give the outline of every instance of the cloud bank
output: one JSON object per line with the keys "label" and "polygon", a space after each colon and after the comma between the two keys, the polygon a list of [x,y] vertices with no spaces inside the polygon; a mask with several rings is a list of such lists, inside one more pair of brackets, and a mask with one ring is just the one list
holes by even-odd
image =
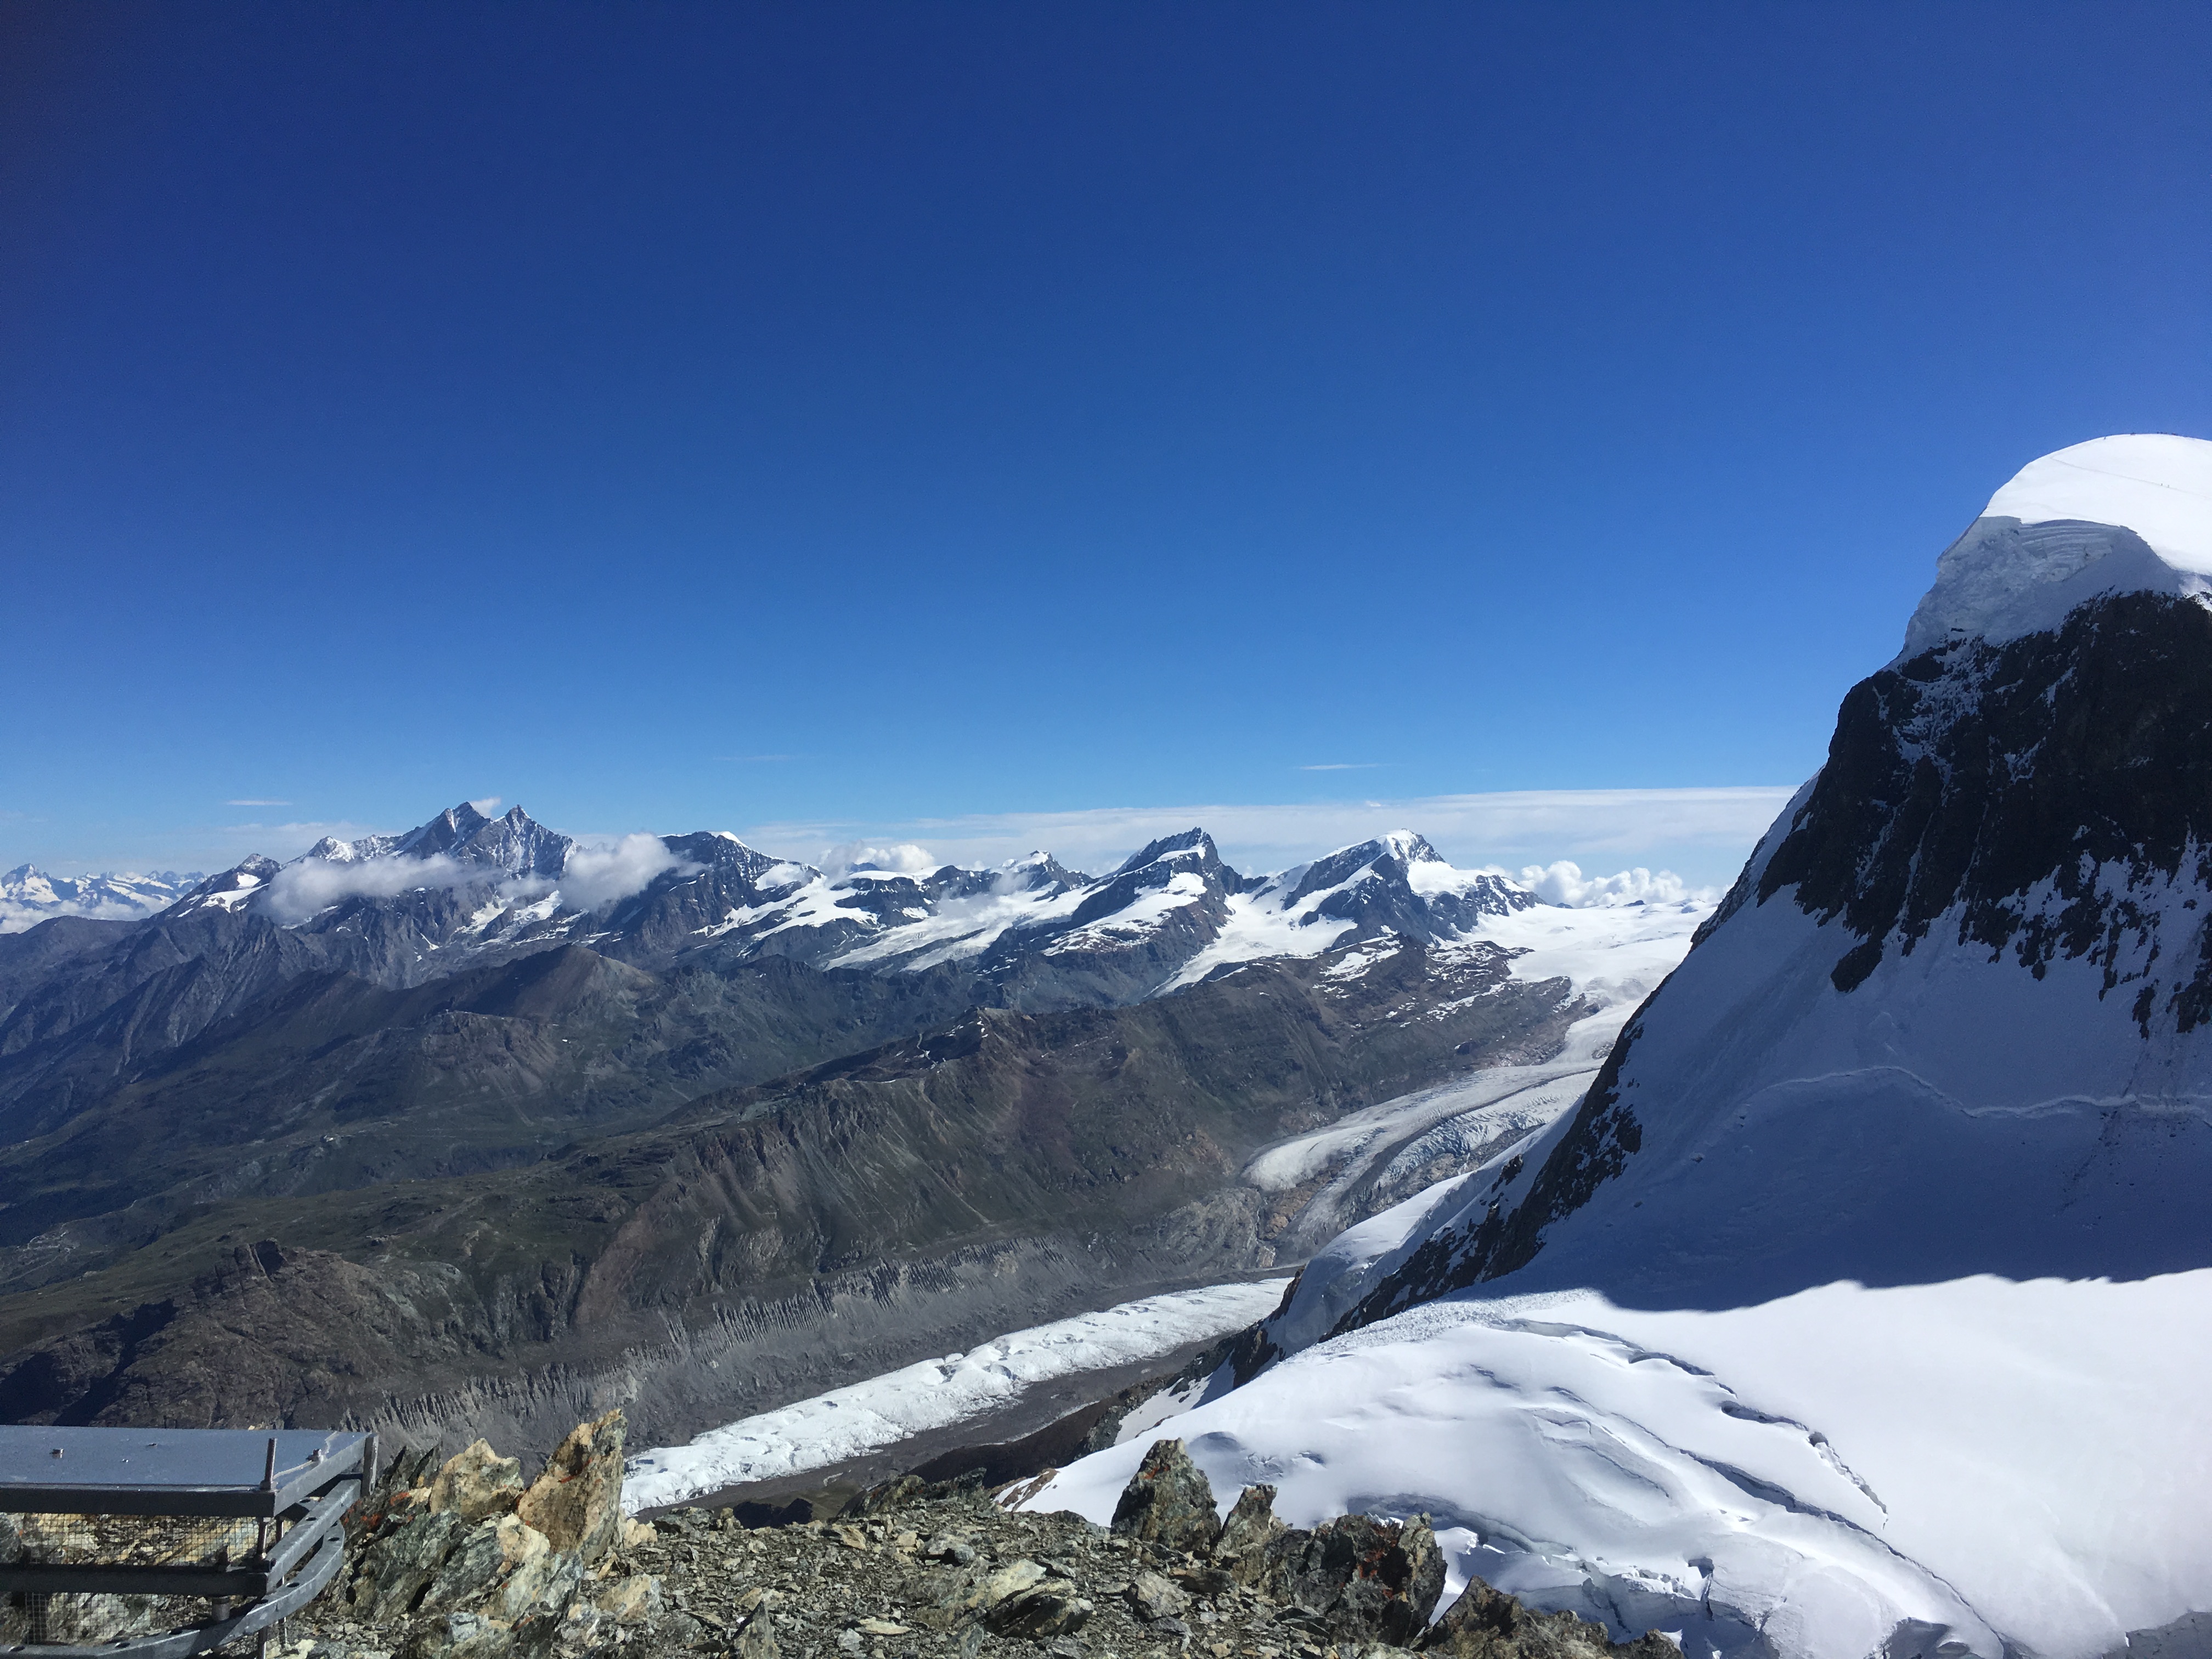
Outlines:
{"label": "cloud bank", "polygon": [[1691,898],[1707,902],[1718,896],[1717,888],[1692,888],[1673,872],[1637,866],[1610,876],[1585,877],[1577,863],[1561,860],[1548,866],[1530,866],[1521,868],[1516,879],[1550,903],[1571,908],[1609,908],[1639,903],[1680,902]]}
{"label": "cloud bank", "polygon": [[605,844],[578,845],[571,850],[557,886],[564,903],[588,911],[641,890],[660,874],[679,867],[691,868],[668,849],[659,836],[635,832]]}
{"label": "cloud bank", "polygon": [[464,866],[442,854],[422,859],[388,857],[342,864],[316,857],[286,865],[270,882],[264,903],[272,920],[289,927],[349,898],[360,896],[388,896],[419,889],[449,888],[483,880],[489,872],[481,866]]}
{"label": "cloud bank", "polygon": [[521,902],[558,890],[564,903],[587,911],[638,892],[667,870],[694,867],[674,855],[658,836],[639,833],[573,847],[559,881],[513,877],[484,864],[459,861],[442,853],[426,858],[389,856],[353,863],[337,863],[310,857],[285,866],[271,881],[264,903],[272,919],[284,925],[295,924],[350,896],[390,896],[408,891],[475,885],[493,889],[502,903]]}
{"label": "cloud bank", "polygon": [[826,874],[833,878],[857,870],[876,870],[910,875],[927,874],[953,860],[935,857],[928,849],[911,842],[882,846],[851,841],[829,848],[811,861]]}

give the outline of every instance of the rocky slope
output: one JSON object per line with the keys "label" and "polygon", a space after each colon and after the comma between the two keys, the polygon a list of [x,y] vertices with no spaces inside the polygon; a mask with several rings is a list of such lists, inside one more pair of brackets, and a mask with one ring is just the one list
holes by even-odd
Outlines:
{"label": "rocky slope", "polygon": [[732,1654],[742,1659],[848,1659],[848,1656],[1050,1654],[1185,1654],[1194,1646],[1214,1659],[1431,1653],[1462,1659],[1661,1659],[1676,1650],[1657,1635],[1617,1645],[1582,1620],[1535,1613],[1475,1579],[1461,1588],[1426,1525],[1345,1514],[1310,1530],[1286,1528],[1271,1514],[1267,1486],[1245,1488],[1224,1518],[1205,1478],[1170,1440],[1131,1481],[1110,1529],[1068,1515],[1016,1515],[972,1477],[930,1485],[909,1476],[864,1493],[836,1520],[751,1531],[725,1510],[679,1510],[647,1524],[623,1521],[606,1480],[608,1449],[619,1453],[620,1414],[578,1428],[535,1484],[481,1442],[443,1465],[404,1456],[356,1526],[349,1574],[293,1623],[280,1659],[510,1659],[510,1656]]}
{"label": "rocky slope", "polygon": [[[1259,1147],[1448,1074],[1548,1053],[1581,1007],[1569,981],[1517,979],[1510,951],[1468,944],[1437,955],[1410,939],[1395,947],[1272,962],[1131,1006],[1034,1015],[995,1009],[767,1085],[696,1097],[653,1127],[571,1139],[566,1149],[520,1166],[238,1198],[209,1182],[45,1233],[15,1255],[22,1289],[0,1305],[0,1414],[17,1420],[461,1422],[496,1428],[514,1444],[540,1444],[602,1390],[627,1400],[656,1437],[672,1438],[821,1388],[829,1376],[884,1370],[1080,1308],[1271,1259],[1279,1215],[1238,1174]],[[179,1097],[155,1097],[82,1127],[125,1149]],[[342,1097],[295,1133],[312,1149],[343,1118]],[[634,973],[576,951],[580,984]]]}

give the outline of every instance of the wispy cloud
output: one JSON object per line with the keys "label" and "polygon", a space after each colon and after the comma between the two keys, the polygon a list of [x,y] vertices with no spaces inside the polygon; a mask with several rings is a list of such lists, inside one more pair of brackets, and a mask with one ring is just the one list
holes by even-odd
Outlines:
{"label": "wispy cloud", "polygon": [[502,804],[502,797],[491,795],[481,799],[471,800],[468,804],[478,812],[489,816]]}
{"label": "wispy cloud", "polygon": [[258,807],[269,806],[285,806],[294,804],[290,800],[260,798],[240,798],[228,800],[224,804],[230,806]]}
{"label": "wispy cloud", "polygon": [[1746,787],[1717,788],[1530,791],[1284,805],[1214,804],[1009,813],[890,821],[791,821],[756,825],[738,831],[749,843],[785,856],[814,861],[825,846],[860,842],[882,848],[905,842],[923,843],[939,858],[975,868],[1042,848],[1079,868],[1105,870],[1152,839],[1198,825],[1212,832],[1227,860],[1247,872],[1280,869],[1396,828],[1413,828],[1461,867],[1550,866],[1564,859],[1593,869],[1672,871],[1693,887],[1730,881],[1760,835],[1795,793],[1790,787]]}
{"label": "wispy cloud", "polygon": [[1381,763],[1330,763],[1299,765],[1296,769],[1310,772],[1329,772],[1360,769],[1374,769],[1384,764]]}

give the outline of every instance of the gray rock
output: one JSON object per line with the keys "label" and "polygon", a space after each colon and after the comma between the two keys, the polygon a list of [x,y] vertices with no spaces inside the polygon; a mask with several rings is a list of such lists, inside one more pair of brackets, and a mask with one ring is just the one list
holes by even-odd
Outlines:
{"label": "gray rock", "polygon": [[514,1632],[506,1624],[469,1611],[455,1611],[413,1621],[394,1659],[506,1659],[514,1652]]}
{"label": "gray rock", "polygon": [[1448,1655],[1452,1659],[1680,1659],[1679,1651],[1663,1637],[1651,1631],[1627,1644],[1613,1644],[1604,1626],[1583,1621],[1571,1612],[1543,1613],[1530,1609],[1478,1578],[1472,1578],[1463,1594],[1429,1631],[1422,1645],[1426,1653]]}
{"label": "gray rock", "polygon": [[1257,1484],[1243,1488],[1214,1547],[1214,1558],[1237,1583],[1249,1586],[1259,1583],[1265,1572],[1270,1548],[1287,1528],[1273,1512],[1272,1503],[1277,1489],[1271,1485]]}
{"label": "gray rock", "polygon": [[1203,1472],[1190,1460],[1181,1440],[1171,1438],[1155,1442],[1120,1497],[1113,1519],[1112,1530],[1162,1547],[1200,1555],[1212,1549],[1221,1531],[1210,1486]]}
{"label": "gray rock", "polygon": [[363,1554],[352,1591],[353,1606],[361,1621],[376,1626],[395,1624],[410,1613],[470,1528],[456,1510],[434,1513],[419,1512],[389,1516]]}
{"label": "gray rock", "polygon": [[1076,1586],[1069,1580],[1054,1578],[1006,1598],[985,1614],[985,1626],[1000,1637],[1039,1639],[1073,1634],[1087,1623],[1095,1611],[1092,1603],[1076,1594]]}
{"label": "gray rock", "polygon": [[1268,1589],[1280,1599],[1320,1618],[1340,1640],[1401,1645],[1419,1636],[1441,1593],[1444,1577],[1442,1559],[1425,1516],[1403,1523],[1380,1522],[1362,1514],[1339,1516],[1308,1534],[1286,1529],[1269,1549],[1264,1577]]}
{"label": "gray rock", "polygon": [[768,1617],[757,1613],[747,1620],[738,1634],[732,1648],[737,1659],[781,1659],[779,1645]]}
{"label": "gray rock", "polygon": [[1177,1617],[1188,1609],[1189,1598],[1183,1591],[1157,1572],[1139,1571],[1122,1594],[1134,1612],[1149,1621]]}
{"label": "gray rock", "polygon": [[966,1539],[954,1534],[940,1534],[932,1538],[924,1547],[922,1553],[927,1558],[963,1567],[971,1565],[976,1558],[975,1549]]}

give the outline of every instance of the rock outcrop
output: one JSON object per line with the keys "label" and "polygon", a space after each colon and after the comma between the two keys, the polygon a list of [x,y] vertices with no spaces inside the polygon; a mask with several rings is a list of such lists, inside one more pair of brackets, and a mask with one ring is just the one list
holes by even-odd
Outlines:
{"label": "rock outcrop", "polygon": [[1121,1495],[1112,1520],[1112,1530],[1143,1542],[1194,1555],[1210,1553],[1222,1529],[1208,1478],[1188,1456],[1180,1438],[1158,1440],[1147,1451],[1140,1467]]}

